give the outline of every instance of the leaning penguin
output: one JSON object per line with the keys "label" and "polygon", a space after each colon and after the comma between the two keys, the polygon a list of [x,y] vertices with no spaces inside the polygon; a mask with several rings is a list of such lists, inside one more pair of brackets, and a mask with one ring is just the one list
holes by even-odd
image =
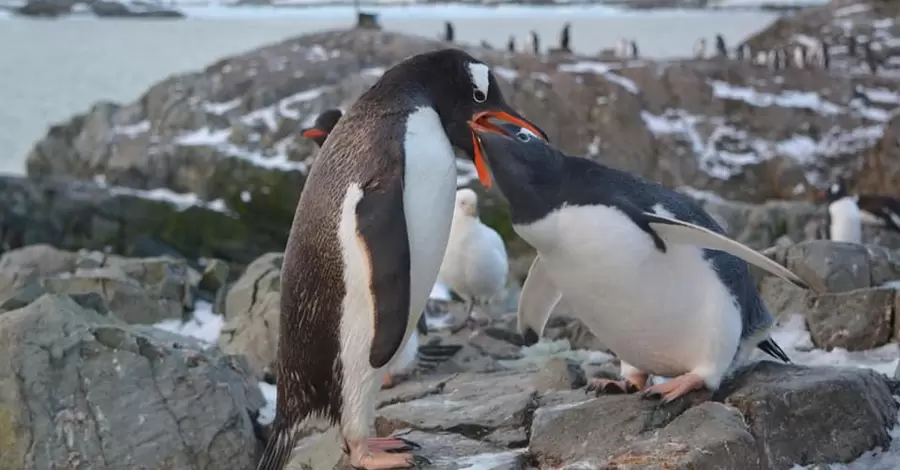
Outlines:
{"label": "leaning penguin", "polygon": [[[476,132],[498,186],[509,201],[514,230],[538,252],[522,289],[518,314],[518,328],[528,344],[538,341],[553,307],[565,296],[567,305],[621,361],[622,381],[596,381],[591,384],[598,393],[644,392],[645,396],[660,396],[665,403],[695,390],[715,391],[732,365],[755,347],[787,363],[790,359],[766,332],[774,321],[757,294],[746,261],[804,288],[809,288],[796,275],[755,251],[724,236],[724,232],[712,218],[687,197],[665,187],[587,159],[565,155],[521,129],[478,124]],[[649,374],[674,378],[664,383],[648,387]]]}
{"label": "leaning penguin", "polygon": [[342,445],[352,467],[364,469],[408,468],[415,463],[410,442],[395,438],[376,438],[371,436],[380,375],[412,335],[436,279],[449,236],[456,191],[455,145],[473,158],[480,177],[489,182],[471,125],[496,118],[544,134],[508,106],[488,65],[459,50],[447,49],[413,56],[391,68],[347,110],[323,143],[300,196],[283,262],[276,413],[272,434],[257,469],[280,470],[285,466],[303,427],[338,426]]}

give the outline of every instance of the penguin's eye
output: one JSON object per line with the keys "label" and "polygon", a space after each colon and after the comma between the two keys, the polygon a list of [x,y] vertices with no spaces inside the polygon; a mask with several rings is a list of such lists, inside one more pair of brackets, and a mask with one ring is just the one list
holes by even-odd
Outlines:
{"label": "penguin's eye", "polygon": [[524,143],[530,141],[531,135],[523,130],[521,130],[517,132],[516,137],[518,140]]}
{"label": "penguin's eye", "polygon": [[486,94],[479,89],[475,88],[474,90],[473,88],[473,100],[477,103],[481,103],[485,102],[487,98]]}

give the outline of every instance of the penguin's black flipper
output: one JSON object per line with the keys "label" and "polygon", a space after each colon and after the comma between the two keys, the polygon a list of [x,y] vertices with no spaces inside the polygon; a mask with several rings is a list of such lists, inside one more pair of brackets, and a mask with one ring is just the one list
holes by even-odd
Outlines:
{"label": "penguin's black flipper", "polygon": [[375,308],[374,330],[369,359],[372,368],[380,368],[387,364],[400,347],[405,335],[410,312],[410,250],[403,201],[403,187],[401,178],[375,180],[367,186],[356,207],[357,229],[368,255],[371,272],[370,286]]}
{"label": "penguin's black flipper", "polygon": [[658,250],[662,253],[666,253],[667,249],[666,243],[653,227],[649,223],[653,221],[648,215],[628,200],[623,198],[617,198],[614,202],[614,206],[630,218],[633,223],[650,236]]}
{"label": "penguin's black flipper", "polygon": [[417,331],[423,336],[428,334],[428,328],[425,315],[426,315],[426,312],[423,312],[419,319],[417,323]]}
{"label": "penguin's black flipper", "polygon": [[761,350],[767,354],[788,364],[793,363],[780,346],[771,338],[766,339],[757,344],[757,348]]}

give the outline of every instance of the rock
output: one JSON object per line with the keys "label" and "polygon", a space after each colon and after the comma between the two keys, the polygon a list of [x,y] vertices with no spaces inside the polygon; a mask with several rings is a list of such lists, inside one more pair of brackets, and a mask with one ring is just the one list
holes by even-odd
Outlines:
{"label": "rock", "polygon": [[216,259],[210,259],[207,263],[202,274],[198,287],[202,290],[209,292],[216,293],[227,283],[230,270],[229,265],[224,261]]}
{"label": "rock", "polygon": [[94,468],[98,469],[147,468],[183,469],[208,468],[243,470],[254,466],[258,447],[250,414],[264,403],[257,385],[248,379],[247,365],[239,358],[204,349],[197,342],[151,328],[127,325],[82,307],[68,297],[46,295],[25,308],[0,315],[0,340],[4,345],[0,367],[0,440],[3,444],[3,458],[22,468]]}
{"label": "rock", "polygon": [[116,1],[102,0],[94,0],[88,5],[95,15],[99,17],[124,18],[185,18],[184,14],[176,10],[162,7],[158,4],[136,0],[131,0],[127,3],[121,3]]}
{"label": "rock", "polygon": [[532,383],[536,390],[541,393],[551,390],[562,390],[580,388],[586,385],[585,371],[577,364],[572,363],[560,358],[554,358],[547,362],[532,378]]}
{"label": "rock", "polygon": [[724,402],[740,410],[756,440],[763,458],[770,468],[789,468],[796,464],[801,465],[848,462],[875,447],[887,448],[891,440],[888,430],[896,424],[898,405],[893,399],[886,376],[870,370],[823,367],[803,367],[764,362],[753,366],[723,388],[722,394],[728,396]]}
{"label": "rock", "polygon": [[605,396],[590,398],[579,392],[557,392],[542,397],[532,420],[529,449],[541,467],[566,468],[654,468],[759,470],[829,462],[848,462],[867,450],[891,442],[887,430],[895,423],[897,406],[883,376],[868,370],[801,367],[765,362],[746,368],[724,384],[716,398],[725,402],[708,402],[685,410],[676,403],[665,406],[633,396]]}
{"label": "rock", "polygon": [[266,225],[234,217],[228,213],[204,206],[185,206],[145,197],[140,192],[115,190],[94,183],[55,178],[25,178],[0,175],[0,250],[7,250],[35,244],[48,243],[60,249],[108,250],[126,256],[148,256],[175,255],[193,259],[212,256],[239,263],[248,263],[263,252],[284,249],[288,231],[270,231]]}
{"label": "rock", "polygon": [[32,273],[37,273],[43,276],[48,276],[63,273],[69,273],[74,271],[77,263],[78,254],[58,249],[48,244],[36,244],[5,252],[0,259],[0,272],[11,273],[22,276]]}
{"label": "rock", "polygon": [[895,289],[885,288],[870,288],[816,296],[809,299],[804,313],[811,337],[816,347],[828,350],[838,347],[853,351],[858,351],[872,349],[887,343],[894,333],[894,324],[895,314],[900,304],[900,297]]}
{"label": "rock", "polygon": [[279,333],[280,311],[280,284],[283,253],[268,253],[253,261],[247,268],[244,273],[226,293],[224,313],[227,322],[219,339],[219,345],[225,352],[245,355],[255,371],[260,374],[266,371],[274,371]]}
{"label": "rock", "polygon": [[792,271],[818,291],[836,293],[873,286],[872,281],[868,251],[864,245],[823,240],[816,240],[798,244],[776,252],[774,259]]}
{"label": "rock", "polygon": [[603,350],[607,349],[585,324],[576,318],[566,320],[561,327],[549,328],[545,330],[544,337],[553,340],[568,340],[572,349]]}
{"label": "rock", "polygon": [[17,8],[12,9],[12,11],[22,16],[41,17],[50,17],[54,18],[62,15],[71,13],[72,8],[75,2],[70,0],[29,0],[27,3]]}

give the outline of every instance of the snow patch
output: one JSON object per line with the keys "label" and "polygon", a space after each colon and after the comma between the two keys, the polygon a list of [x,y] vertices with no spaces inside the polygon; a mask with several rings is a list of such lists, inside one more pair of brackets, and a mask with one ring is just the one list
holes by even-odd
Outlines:
{"label": "snow patch", "polygon": [[621,86],[631,93],[636,94],[640,91],[634,82],[622,76],[611,72],[612,68],[610,65],[604,63],[589,61],[582,61],[574,63],[558,65],[558,71],[562,72],[577,73],[592,73],[604,76],[608,80]]}
{"label": "snow patch", "polygon": [[714,97],[724,99],[741,100],[753,106],[760,107],[776,106],[788,108],[798,108],[814,110],[824,115],[832,115],[840,113],[842,108],[822,98],[818,93],[788,90],[776,94],[760,92],[752,88],[733,85],[726,82],[715,80],[711,82]]}
{"label": "snow patch", "polygon": [[221,213],[232,214],[223,199],[218,199],[211,201],[206,201],[202,199],[194,193],[178,193],[166,188],[159,188],[148,190],[143,190],[117,186],[108,185],[104,175],[98,175],[94,177],[94,181],[99,187],[108,189],[111,194],[116,195],[125,195],[137,197],[144,199],[165,202],[176,207],[179,211],[183,211],[193,206],[198,206]]}
{"label": "snow patch", "polygon": [[166,320],[153,325],[154,327],[184,336],[194,338],[210,346],[215,345],[219,339],[224,323],[224,316],[213,313],[212,304],[201,300],[197,300],[194,305],[194,309],[192,314],[192,318],[183,322],[180,320]]}
{"label": "snow patch", "polygon": [[136,137],[141,134],[149,132],[151,128],[151,124],[149,120],[145,120],[138,123],[130,125],[120,126],[116,126],[113,131],[115,134],[128,136],[128,137],[132,138]]}

